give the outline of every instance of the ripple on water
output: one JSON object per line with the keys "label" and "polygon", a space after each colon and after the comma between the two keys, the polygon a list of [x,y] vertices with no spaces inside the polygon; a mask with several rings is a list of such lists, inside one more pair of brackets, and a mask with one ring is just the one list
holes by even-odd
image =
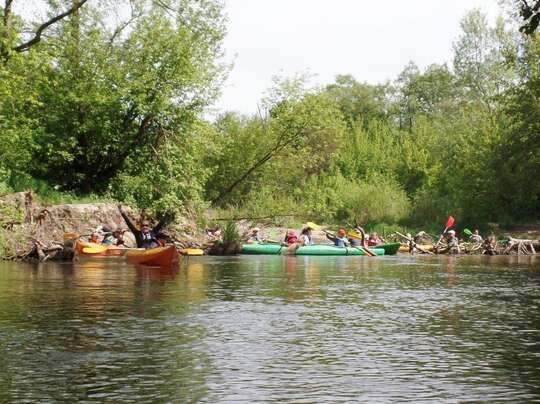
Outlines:
{"label": "ripple on water", "polygon": [[483,258],[451,259],[441,258],[285,257],[237,257],[189,259],[179,271],[148,270],[110,263],[69,266],[46,265],[37,267],[0,263],[0,401],[94,401],[125,402],[195,401],[226,402],[251,401],[337,402],[366,401],[531,401],[540,399],[540,313],[540,267],[536,261],[487,260]]}

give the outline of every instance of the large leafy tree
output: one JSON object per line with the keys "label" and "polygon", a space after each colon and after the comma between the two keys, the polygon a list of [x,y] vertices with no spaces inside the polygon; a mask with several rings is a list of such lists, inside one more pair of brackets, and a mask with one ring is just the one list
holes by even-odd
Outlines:
{"label": "large leafy tree", "polygon": [[[65,189],[87,192],[105,191],[119,174],[140,177],[155,177],[157,167],[172,169],[167,159],[174,160],[174,171],[167,178],[174,178],[185,168],[184,176],[197,176],[192,167],[183,167],[178,156],[190,148],[181,149],[179,145],[189,143],[191,134],[200,114],[216,95],[224,70],[219,61],[224,30],[224,22],[220,3],[213,0],[178,0],[166,2],[132,1],[132,18],[112,27],[107,20],[107,9],[86,7],[73,14],[54,36],[41,45],[43,51],[52,56],[47,69],[48,80],[38,87],[39,103],[28,112],[38,123],[40,134],[34,141],[33,154],[29,172]],[[161,188],[149,178],[138,182],[147,185],[132,188],[138,192],[155,195],[154,199],[165,193],[175,193],[174,183]],[[177,202],[181,202],[186,194],[179,191]]]}

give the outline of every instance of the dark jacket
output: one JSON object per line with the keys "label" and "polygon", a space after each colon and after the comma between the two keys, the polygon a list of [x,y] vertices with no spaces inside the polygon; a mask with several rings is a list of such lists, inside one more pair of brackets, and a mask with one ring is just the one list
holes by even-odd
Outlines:
{"label": "dark jacket", "polygon": [[154,228],[152,228],[148,234],[144,235],[141,230],[138,229],[129,218],[123,211],[120,212],[126,223],[131,232],[134,234],[138,248],[153,248],[159,246],[156,236],[167,223],[172,219],[170,215],[165,215]]}

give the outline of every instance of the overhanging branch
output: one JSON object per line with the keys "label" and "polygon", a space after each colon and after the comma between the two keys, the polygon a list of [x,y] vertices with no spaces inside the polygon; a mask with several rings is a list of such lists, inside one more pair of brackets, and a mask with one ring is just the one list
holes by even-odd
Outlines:
{"label": "overhanging branch", "polygon": [[18,52],[24,52],[30,49],[31,47],[40,42],[43,31],[52,25],[66,17],[74,13],[84,5],[88,0],[80,0],[75,2],[73,6],[64,12],[54,17],[40,25],[35,32],[33,37],[28,41],[13,48],[13,51]]}

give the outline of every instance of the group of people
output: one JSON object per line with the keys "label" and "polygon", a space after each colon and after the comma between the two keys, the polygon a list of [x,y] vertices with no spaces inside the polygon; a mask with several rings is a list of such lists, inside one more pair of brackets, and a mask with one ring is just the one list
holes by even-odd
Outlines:
{"label": "group of people", "polygon": [[[339,228],[336,234],[323,230],[327,239],[331,241],[336,247],[371,247],[379,245],[385,242],[377,233],[365,234],[362,228],[357,227],[354,232],[347,233],[345,228]],[[284,239],[280,243],[286,246],[298,245],[305,246],[315,245],[313,240],[312,233],[314,229],[308,225],[302,228],[299,235],[294,229],[287,230]],[[269,240],[265,239],[261,234],[260,228],[254,227],[247,238],[246,243],[262,243]]]}
{"label": "group of people", "polygon": [[[161,246],[165,243],[164,237],[160,233],[162,228],[172,219],[171,215],[166,214],[159,222],[156,226],[152,227],[149,220],[144,219],[137,225],[131,220],[123,210],[121,205],[118,206],[119,211],[129,229],[134,236],[136,242],[137,248],[153,248]],[[97,230],[92,233],[89,238],[89,242],[99,244],[112,246],[125,247],[124,235],[125,230],[117,229],[113,231],[101,225]]]}

